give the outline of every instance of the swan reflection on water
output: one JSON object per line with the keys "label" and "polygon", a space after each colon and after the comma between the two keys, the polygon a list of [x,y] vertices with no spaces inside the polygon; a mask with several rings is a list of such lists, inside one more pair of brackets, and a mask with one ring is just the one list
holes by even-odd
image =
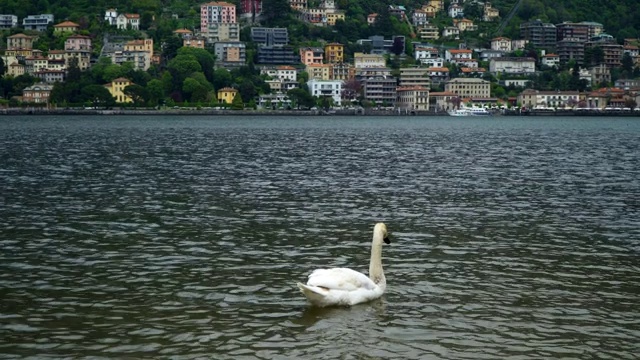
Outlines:
{"label": "swan reflection on water", "polygon": [[292,321],[294,324],[305,326],[306,328],[315,330],[327,327],[332,327],[338,324],[345,325],[348,327],[359,326],[363,323],[367,323],[372,321],[377,322],[383,320],[386,314],[386,303],[383,297],[370,302],[349,307],[306,307],[302,312],[298,318]]}

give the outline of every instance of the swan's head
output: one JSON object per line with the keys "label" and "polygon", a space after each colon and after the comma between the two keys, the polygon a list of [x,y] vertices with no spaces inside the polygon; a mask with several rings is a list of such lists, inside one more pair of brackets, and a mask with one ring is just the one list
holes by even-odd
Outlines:
{"label": "swan's head", "polygon": [[379,234],[381,233],[383,241],[387,244],[391,244],[388,234],[387,228],[385,224],[383,223],[377,223],[374,228],[374,233]]}

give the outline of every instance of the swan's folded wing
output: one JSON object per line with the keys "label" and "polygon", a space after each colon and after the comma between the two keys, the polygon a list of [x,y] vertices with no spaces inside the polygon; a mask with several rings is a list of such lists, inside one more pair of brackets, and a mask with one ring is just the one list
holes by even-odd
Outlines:
{"label": "swan's folded wing", "polygon": [[307,284],[324,288],[337,290],[352,291],[359,289],[365,289],[370,290],[376,287],[375,283],[365,275],[359,272],[346,268],[334,268],[330,269],[319,269],[312,272],[309,276]]}

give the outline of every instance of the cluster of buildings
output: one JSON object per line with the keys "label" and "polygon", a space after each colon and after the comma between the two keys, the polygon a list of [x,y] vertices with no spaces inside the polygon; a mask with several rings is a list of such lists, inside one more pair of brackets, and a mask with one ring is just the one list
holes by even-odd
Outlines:
{"label": "cluster of buildings", "polygon": [[[504,86],[528,87],[527,77],[546,67],[557,67],[572,60],[583,66],[585,50],[596,46],[602,49],[605,60],[597,66],[579,69],[580,78],[594,84],[611,81],[610,68],[620,66],[623,53],[629,53],[640,67],[637,43],[631,40],[620,46],[604,30],[601,24],[591,22],[547,24],[538,20],[521,24],[521,39],[493,38],[488,48],[468,49],[462,44],[455,48],[436,46],[424,41],[412,43],[417,66],[400,68],[399,74],[387,66],[386,55],[400,47],[404,53],[406,39],[402,36],[387,38],[376,36],[358,40],[358,44],[367,46],[368,53],[345,54],[345,44],[327,42],[321,46],[293,48],[286,28],[251,27],[250,32],[251,40],[257,46],[256,63],[273,92],[259,96],[258,105],[266,107],[289,104],[288,91],[300,86],[307,86],[311,95],[327,99],[335,106],[348,106],[356,100],[354,85],[365,100],[373,105],[397,108],[408,111],[442,111],[450,109],[459,101],[481,104],[497,103],[503,100],[491,97],[491,83],[482,77],[488,73],[498,77]],[[53,25],[55,34],[66,34],[64,49],[49,50],[46,55],[32,47],[37,37],[18,33],[7,38],[7,49],[3,57],[8,67],[8,74],[15,76],[27,73],[42,79],[36,86],[40,95],[56,81],[63,81],[72,58],[83,71],[91,66],[92,43],[89,37],[77,34],[79,25],[69,21]],[[240,0],[240,15],[235,5],[221,0],[200,5],[200,27],[194,30],[178,29],[174,33],[182,39],[183,47],[214,48],[217,67],[232,68],[245,65],[247,60],[246,44],[240,40],[240,16],[258,16],[262,10],[262,0]],[[452,0],[447,10],[442,0],[429,0],[410,15],[403,6],[389,5],[390,14],[413,24],[417,40],[428,40],[443,37],[457,38],[462,31],[477,31],[477,26],[464,17],[463,0]],[[114,64],[133,63],[136,69],[145,70],[161,60],[154,52],[153,40],[132,38],[125,36],[105,36],[99,56],[111,58]],[[598,92],[592,95],[525,90],[517,101],[530,107],[543,106],[555,107],[581,104],[598,107],[604,104]],[[313,8],[304,0],[290,0],[290,4],[305,21],[321,26],[329,26],[344,18],[344,12],[337,9],[335,0],[322,0]],[[123,29],[140,29],[139,14],[118,13],[116,9],[107,9],[103,20],[111,25]],[[118,102],[131,102],[122,90],[131,83],[126,79],[117,79],[106,86]],[[452,19],[453,26],[434,30],[430,20],[445,10]],[[525,49],[528,43],[544,51],[540,59],[529,57],[512,57],[514,51]],[[494,21],[500,14],[489,2],[479,3],[483,11],[482,21]],[[231,103],[238,92],[235,88],[218,89],[218,100]],[[47,21],[45,27],[53,22],[54,17],[45,14],[24,18],[23,24]],[[15,17],[0,15],[0,28],[5,20],[15,26]],[[45,96],[28,96],[23,98],[40,102],[47,101]],[[627,93],[638,85],[628,81],[623,84]],[[610,89],[605,98],[616,102],[615,91]],[[370,25],[375,24],[378,14],[370,14],[367,20]],[[298,80],[303,71],[309,76],[305,85]],[[429,89],[440,86],[445,91],[435,92]],[[480,67],[480,62],[488,63],[488,68]],[[452,77],[450,68],[459,69]]]}
{"label": "cluster of buildings", "polygon": [[[64,49],[51,49],[45,52],[34,47],[34,43],[38,40],[39,35],[29,35],[22,33],[11,35],[6,38],[6,48],[2,56],[6,69],[6,74],[14,77],[26,74],[31,75],[39,79],[39,83],[24,90],[22,101],[36,103],[47,103],[49,94],[55,82],[64,82],[72,62],[82,71],[88,70],[92,63],[93,46],[91,37],[79,34],[80,25],[70,21],[64,21],[54,25],[54,18],[52,14],[30,15],[23,20],[23,28],[41,32],[52,26],[54,36],[64,37]],[[101,56],[111,58],[113,64],[121,64],[125,62],[132,62],[135,69],[146,70],[155,62],[160,61],[153,51],[154,45],[152,39],[136,39],[129,37],[111,38],[107,36],[104,40],[104,45],[101,51]],[[119,28],[128,28],[139,29],[139,14],[118,14],[114,9],[106,10],[105,21]],[[122,78],[118,80],[105,85],[117,101],[130,102],[130,98],[124,96],[122,89],[128,85]],[[17,27],[17,18],[12,15],[0,15],[0,20],[3,28]]]}
{"label": "cluster of buildings", "polygon": [[[459,39],[461,33],[468,31],[477,31],[478,27],[473,21],[464,17],[464,0],[452,0],[448,8],[445,9],[443,0],[429,0],[420,8],[415,10],[411,15],[411,21],[416,30],[416,36],[423,41],[435,40],[441,38]],[[498,10],[492,6],[490,2],[477,2],[478,6],[481,6],[483,13],[482,20],[487,22],[499,19],[500,15]],[[445,11],[452,20],[453,25],[445,27],[441,29],[431,21],[436,17],[438,13]],[[373,19],[369,19],[370,24],[376,21]],[[369,17],[375,16],[378,14],[373,14]],[[406,14],[401,15],[406,17]]]}

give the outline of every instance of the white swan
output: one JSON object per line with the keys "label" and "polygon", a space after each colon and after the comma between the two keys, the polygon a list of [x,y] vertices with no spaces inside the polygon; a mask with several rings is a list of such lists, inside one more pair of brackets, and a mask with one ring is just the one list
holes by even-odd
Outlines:
{"label": "white swan", "polygon": [[383,241],[390,245],[386,224],[378,223],[374,226],[369,273],[369,277],[359,272],[346,268],[316,269],[309,275],[307,284],[297,283],[300,290],[310,302],[313,305],[321,307],[332,306],[348,306],[372,300],[381,296],[386,288],[386,280],[383,272],[381,258]]}

